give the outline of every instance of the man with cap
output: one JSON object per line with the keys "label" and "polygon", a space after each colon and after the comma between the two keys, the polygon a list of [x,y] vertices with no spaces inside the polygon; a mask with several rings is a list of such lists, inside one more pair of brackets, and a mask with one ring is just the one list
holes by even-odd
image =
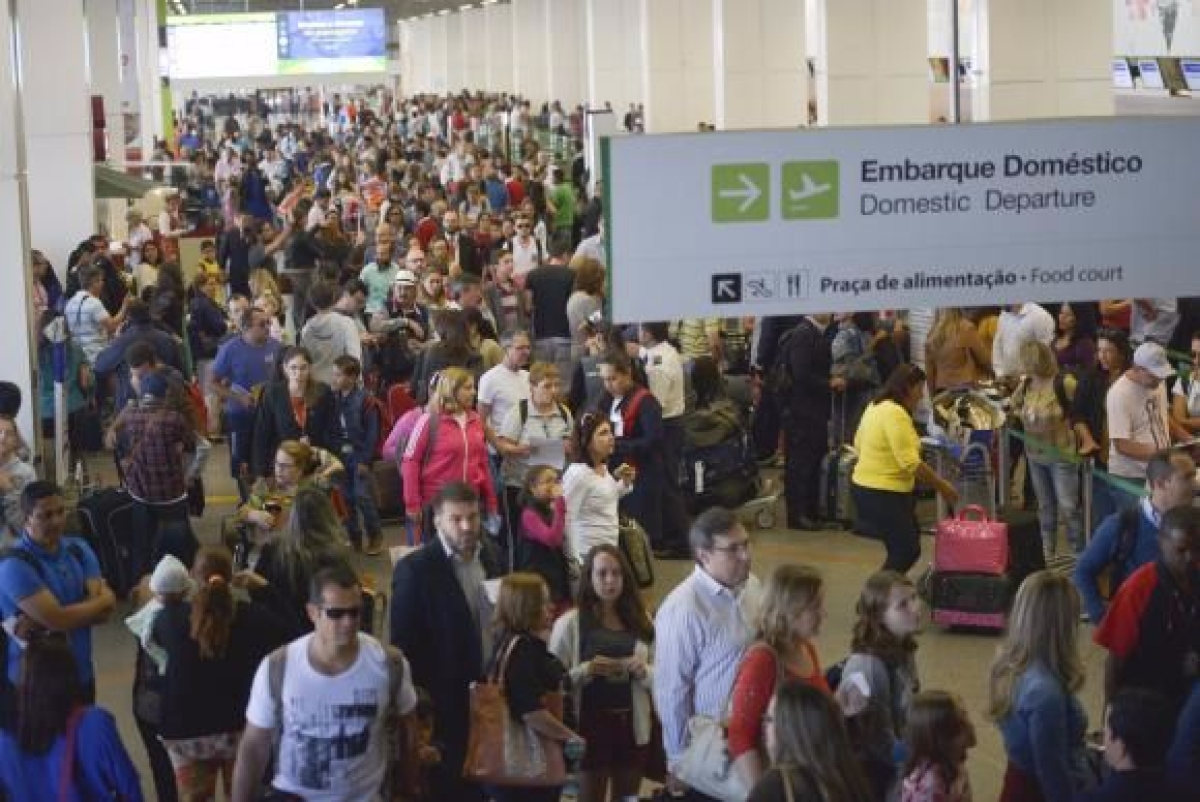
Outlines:
{"label": "man with cap", "polygon": [[421,345],[428,341],[431,331],[429,310],[417,301],[418,276],[412,270],[405,268],[397,271],[389,294],[382,308],[370,315],[370,331],[378,336],[377,366],[389,384],[410,379],[415,363],[415,353]]}
{"label": "man with cap", "polygon": [[[140,403],[126,406],[118,416],[117,426],[123,429],[128,446],[122,464],[126,487],[133,501],[133,576],[139,577],[147,573],[164,553],[172,553],[187,565],[191,563],[198,545],[190,526],[187,498],[188,484],[201,473],[209,449],[201,448],[193,427],[180,413],[167,405],[168,380],[161,372],[149,372],[133,379]],[[193,455],[185,466],[185,452]]]}
{"label": "man with cap", "polygon": [[1114,476],[1138,486],[1145,485],[1147,463],[1155,453],[1170,446],[1173,440],[1187,440],[1191,435],[1170,417],[1166,388],[1164,382],[1175,374],[1162,346],[1153,342],[1145,342],[1134,351],[1132,364],[1110,388],[1105,401],[1110,443],[1109,472]]}

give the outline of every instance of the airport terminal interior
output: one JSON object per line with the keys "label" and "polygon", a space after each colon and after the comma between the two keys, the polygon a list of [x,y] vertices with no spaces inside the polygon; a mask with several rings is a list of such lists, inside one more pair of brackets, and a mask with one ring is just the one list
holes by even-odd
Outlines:
{"label": "airport terminal interior", "polygon": [[[964,759],[974,799],[1065,801],[1019,770],[989,712],[989,678],[1017,583],[969,610],[939,606],[933,544],[953,500],[1010,522],[1013,535],[989,588],[1018,571],[1018,530],[1037,567],[1070,579],[1102,521],[1157,495],[1156,459],[1188,486],[1171,497],[1193,508],[1200,427],[1200,284],[1195,235],[1200,193],[1193,152],[1200,124],[1200,0],[0,0],[0,317],[5,326],[0,486],[10,543],[22,538],[21,488],[36,477],[60,483],[70,503],[122,486],[121,472],[160,445],[101,435],[139,401],[129,352],[104,351],[152,329],[150,364],[178,365],[197,436],[212,446],[202,470],[203,513],[189,523],[200,545],[235,544],[250,480],[267,478],[279,431],[258,456],[264,413],[226,412],[267,395],[230,379],[231,341],[310,346],[313,375],[343,377],[341,357],[354,356],[378,423],[394,424],[391,389],[466,415],[443,370],[462,372],[479,391],[479,432],[515,466],[564,466],[571,454],[546,430],[550,461],[532,462],[525,414],[578,429],[598,410],[622,455],[639,434],[640,487],[620,507],[638,521],[656,557],[643,595],[651,613],[699,567],[685,545],[689,523],[706,508],[729,503],[749,537],[752,572],[765,583],[781,565],[810,565],[823,576],[825,617],[809,635],[822,670],[849,656],[863,583],[885,565],[909,576],[924,600],[916,656],[921,689],[956,693],[973,723],[977,742]],[[394,456],[355,457],[344,410],[310,433],[302,389],[291,394],[295,436],[357,466],[383,518],[381,533],[337,530],[354,570],[384,603],[372,631],[386,642],[393,569],[419,517],[458,462],[432,483],[418,434],[390,435]],[[161,798],[133,710],[137,641],[126,622],[134,602],[123,598],[93,632],[96,704],[111,712],[146,799]],[[971,205],[972,177],[949,173],[1015,143],[1050,154],[1062,186],[1028,170],[990,223]],[[1102,742],[1108,629],[1082,611],[1077,633],[1088,743]],[[896,154],[924,147],[937,200],[846,202],[866,182],[916,185],[921,166]],[[1045,264],[1028,285],[949,283],[958,258],[1005,272],[1007,256]],[[1161,613],[1188,630],[1192,688],[1200,689],[1200,587],[1183,586],[1179,612]],[[476,477],[463,421],[462,475],[501,498],[502,517],[517,498],[497,455]],[[706,452],[691,439],[695,417],[721,400],[736,416],[728,438]],[[865,486],[872,431],[891,448],[911,430],[881,487]],[[1121,438],[1106,391],[1132,382],[1147,400]],[[628,404],[617,373],[648,385],[656,422],[649,436]],[[119,532],[88,533],[123,545],[158,542],[128,511]],[[815,278],[763,266],[828,262],[829,307]],[[871,417],[877,392],[902,416],[902,436]],[[349,316],[352,344],[330,345],[321,321]],[[514,336],[536,369],[509,401],[516,372]],[[294,388],[290,351],[270,352],[280,388]],[[1193,519],[1186,573],[1199,582],[1200,536]],[[0,754],[0,786],[15,800],[39,785],[15,785]],[[781,221],[768,190],[775,162],[783,163]],[[853,507],[881,494],[914,506],[867,511]],[[918,283],[887,287],[891,255]],[[0,586],[0,614],[19,618],[12,590]],[[1190,729],[1200,732],[1200,691],[1190,691]],[[354,500],[339,491],[337,515],[358,517]],[[1102,214],[1127,203],[1114,234]],[[562,799],[588,799],[573,777]],[[1155,533],[1166,510],[1146,505]],[[397,490],[409,470],[422,491]],[[842,159],[819,162],[811,141]],[[640,797],[668,792],[645,778]],[[559,394],[538,402],[541,377]],[[415,426],[448,426],[431,414]]]}

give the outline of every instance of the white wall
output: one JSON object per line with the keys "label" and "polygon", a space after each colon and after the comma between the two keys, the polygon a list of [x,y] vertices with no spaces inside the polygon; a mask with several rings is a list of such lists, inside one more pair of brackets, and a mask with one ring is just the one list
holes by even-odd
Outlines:
{"label": "white wall", "polygon": [[[1149,0],[1145,2],[1131,2],[1127,0],[1111,0],[1113,6],[1114,38],[1114,54],[1132,56],[1183,56],[1200,57],[1200,4],[1193,0]],[[1167,25],[1159,6],[1176,8],[1177,12],[1169,48],[1165,37]]]}

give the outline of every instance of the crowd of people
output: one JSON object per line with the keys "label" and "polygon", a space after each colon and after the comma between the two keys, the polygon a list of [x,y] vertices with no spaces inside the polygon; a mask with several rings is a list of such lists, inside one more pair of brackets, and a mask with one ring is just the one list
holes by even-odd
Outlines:
{"label": "crowd of people", "polygon": [[[988,710],[1007,751],[1004,800],[1127,799],[1132,792],[1182,797],[1200,775],[1200,531],[1189,442],[1200,432],[1200,389],[1174,363],[1200,357],[1200,321],[1189,298],[941,311],[927,333],[900,312],[621,323],[607,319],[603,183],[590,177],[578,144],[565,159],[538,146],[538,127],[575,134],[573,116],[549,106],[543,121],[516,98],[468,95],[370,103],[336,99],[319,128],[230,116],[219,124],[193,101],[171,150],[193,165],[154,227],[132,212],[127,236],[92,235],[74,251],[61,277],[39,252],[32,255],[41,380],[35,414],[52,433],[56,383],[64,389],[71,453],[109,450],[133,506],[129,575],[136,578],[134,714],[159,800],[212,798],[220,785],[236,799],[557,799],[562,788],[472,782],[472,684],[499,683],[512,720],[540,743],[569,754],[581,800],[635,799],[646,777],[663,782],[666,795],[701,799],[692,737],[697,719],[725,720],[731,794],[754,800],[967,800],[975,724],[957,694],[922,687],[917,656],[923,607],[909,574],[922,553],[915,511],[921,483],[955,504],[959,490],[921,457],[921,408],[927,395],[999,387],[1016,421],[1046,553],[1057,552],[1060,528],[1078,559],[1073,580],[1038,571],[1022,583],[989,678]],[[67,494],[29,467],[7,392],[0,420],[0,484],[9,547],[0,553],[0,613],[6,623],[0,782],[11,798],[50,798],[67,784],[82,798],[141,798],[135,771],[109,714],[96,707],[90,630],[111,617],[118,601],[89,542],[67,531]],[[748,499],[744,476],[782,460],[788,530],[819,530],[829,519],[820,473],[830,446],[853,445],[854,529],[883,543],[882,567],[863,586],[845,661],[827,664],[814,646],[826,614],[824,578],[814,566],[782,564],[761,584],[752,572],[750,539],[733,507]],[[1104,772],[1090,756],[1081,704],[1080,615],[1105,651]],[[204,466],[223,447],[240,500],[218,544],[199,544],[191,521],[205,509]],[[657,556],[694,560],[694,570],[650,611],[624,536],[640,528]],[[384,560],[386,521],[401,519],[410,551],[395,561],[389,597],[352,568],[355,553]],[[747,470],[710,483],[685,455],[721,443],[746,443]],[[200,262],[183,270],[180,237],[200,238]],[[1083,477],[1092,477],[1094,534],[1083,524]]]}

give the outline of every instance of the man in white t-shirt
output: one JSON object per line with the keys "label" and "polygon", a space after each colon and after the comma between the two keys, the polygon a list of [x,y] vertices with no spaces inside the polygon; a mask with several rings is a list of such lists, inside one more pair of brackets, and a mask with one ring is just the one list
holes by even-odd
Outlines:
{"label": "man in white t-shirt", "polygon": [[1145,483],[1147,463],[1154,454],[1171,445],[1172,438],[1187,439],[1188,434],[1171,419],[1164,380],[1175,374],[1161,345],[1149,341],[1138,347],[1134,353],[1132,366],[1110,387],[1106,397],[1106,410],[1110,443],[1109,470],[1112,475],[1137,484]]}
{"label": "man in white t-shirt", "polygon": [[64,309],[64,317],[71,336],[79,345],[88,364],[93,364],[124,321],[128,302],[135,296],[128,294],[118,315],[111,317],[99,297],[103,289],[104,275],[101,267],[91,266],[80,271],[81,289],[67,303]]}
{"label": "man in white t-shirt", "polygon": [[[398,790],[410,775],[416,748],[413,713],[417,700],[407,659],[398,651],[359,631],[363,605],[362,588],[352,568],[342,562],[318,571],[312,581],[308,613],[315,630],[264,659],[256,672],[246,713],[247,721],[236,762],[232,800],[248,802],[259,798],[259,784],[278,736],[278,750],[272,787],[312,802],[360,802],[396,798],[392,791],[383,792],[392,767],[393,787]],[[389,736],[391,718],[397,719],[395,743]]]}
{"label": "man in white t-shirt", "polygon": [[533,225],[530,219],[523,217],[516,221],[516,235],[512,240],[511,245],[514,267],[514,274],[519,281],[523,281],[524,276],[541,264],[543,255],[541,245],[537,238],[533,234]]}
{"label": "man in white t-shirt", "polygon": [[525,331],[517,331],[503,337],[501,342],[505,349],[505,359],[482,375],[479,383],[478,396],[478,411],[486,426],[489,445],[494,447],[495,435],[511,409],[521,401],[530,399],[529,373],[525,368],[529,362],[532,346],[530,336]]}

